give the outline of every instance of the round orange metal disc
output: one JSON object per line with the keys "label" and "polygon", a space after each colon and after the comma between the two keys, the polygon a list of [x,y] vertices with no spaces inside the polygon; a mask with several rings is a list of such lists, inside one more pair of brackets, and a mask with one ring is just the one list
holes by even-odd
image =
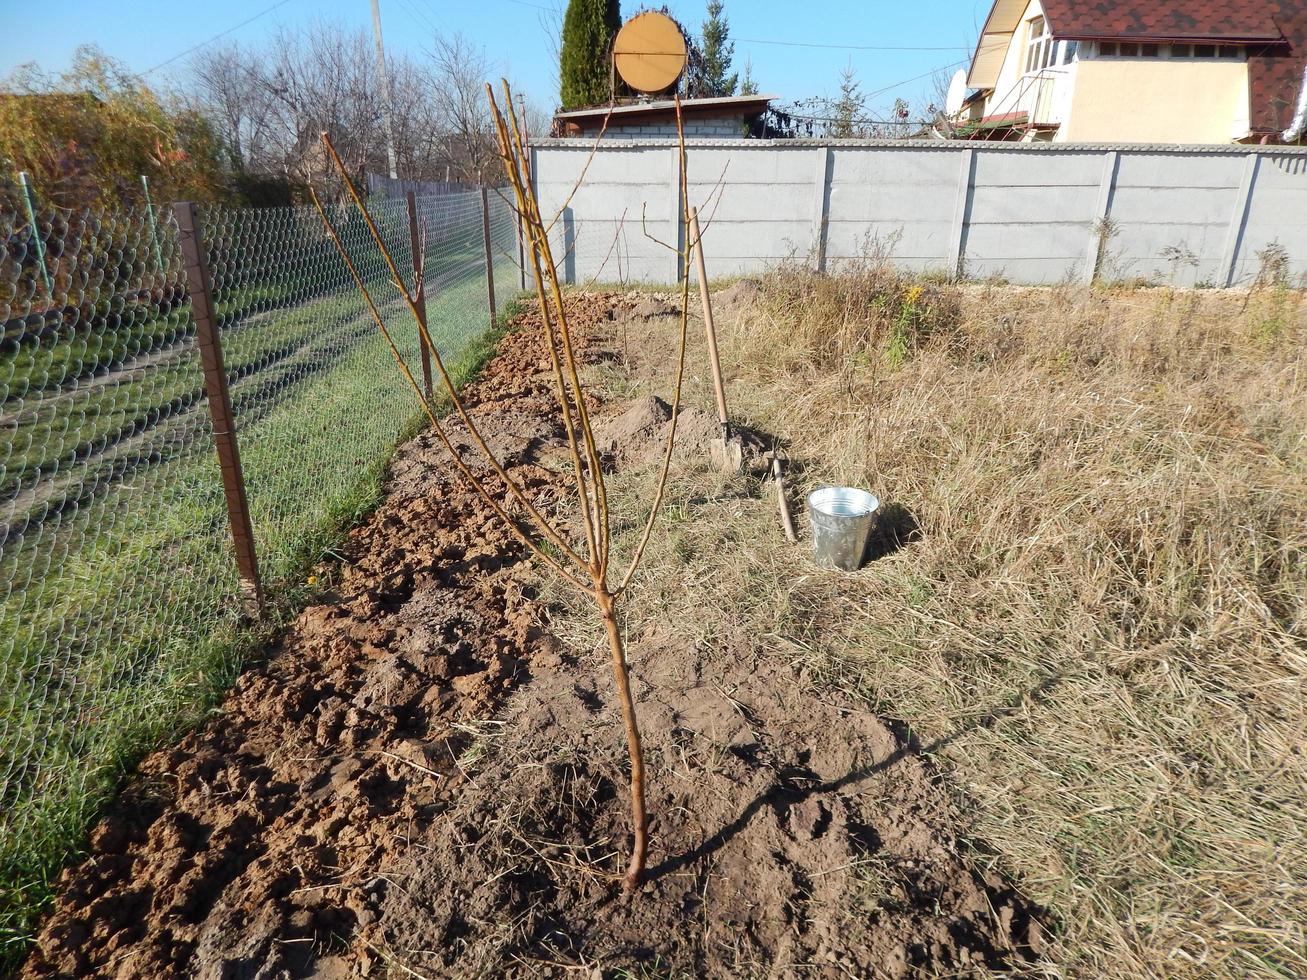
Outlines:
{"label": "round orange metal disc", "polygon": [[617,71],[625,83],[637,92],[651,93],[663,91],[675,83],[686,65],[687,55],[686,42],[675,22],[660,12],[648,11],[636,15],[622,27],[615,40],[613,51]]}

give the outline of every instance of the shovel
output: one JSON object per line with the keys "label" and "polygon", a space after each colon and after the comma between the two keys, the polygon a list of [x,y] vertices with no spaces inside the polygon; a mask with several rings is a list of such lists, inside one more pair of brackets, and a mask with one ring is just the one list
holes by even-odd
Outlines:
{"label": "shovel", "polygon": [[697,208],[690,208],[690,230],[698,278],[720,430],[720,437],[713,439],[710,444],[710,459],[714,467],[729,475],[739,474],[743,468],[743,443],[739,436],[732,433],[727,409],[714,322]]}

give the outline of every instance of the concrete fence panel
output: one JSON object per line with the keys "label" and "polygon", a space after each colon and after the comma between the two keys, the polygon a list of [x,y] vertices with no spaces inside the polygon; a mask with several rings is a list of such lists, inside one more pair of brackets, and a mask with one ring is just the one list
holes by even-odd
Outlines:
{"label": "concrete fence panel", "polygon": [[1053,282],[1082,275],[1087,253],[1087,242],[1093,230],[1102,169],[1102,155],[1097,153],[1025,154],[977,152],[963,247],[962,272],[973,277],[999,276],[1017,282]]}
{"label": "concrete fence panel", "polygon": [[1121,155],[1111,212],[1113,238],[1105,246],[1103,277],[1108,278],[1156,280],[1186,286],[1201,282],[1224,286],[1229,270],[1222,267],[1231,220],[1241,206],[1239,191],[1241,176],[1252,156],[1246,153],[1238,155],[1218,155],[1180,152],[1158,153],[1139,152]]}
{"label": "concrete fence panel", "polygon": [[891,248],[895,260],[918,272],[948,266],[955,215],[956,191],[962,178],[959,167],[962,160],[957,153],[935,151],[927,145],[924,149],[888,155],[869,148],[831,150],[830,204],[828,218],[828,255],[843,260],[860,255],[869,242],[873,248]]}
{"label": "concrete fence panel", "polygon": [[1307,251],[1307,155],[1291,153],[1261,155],[1258,159],[1259,165],[1251,176],[1252,186],[1243,220],[1240,245],[1235,254],[1231,265],[1234,282],[1247,282],[1253,280],[1259,272],[1262,262],[1260,255],[1271,245],[1277,245],[1287,251],[1292,269],[1302,272]]}
{"label": "concrete fence panel", "polygon": [[[1002,278],[1015,283],[1091,282],[1094,278],[1221,286],[1252,282],[1271,244],[1287,253],[1291,275],[1307,277],[1307,150],[1278,147],[1007,144],[944,142],[694,140],[687,147],[690,202],[702,210],[710,275],[754,274],[789,258],[826,270],[873,250],[910,271]],[[608,141],[592,154],[589,140],[545,140],[535,146],[535,184],[546,213],[568,206],[553,232],[563,274],[573,283],[592,280],[673,283],[682,272],[674,248],[680,244],[676,146],[671,140]],[[582,188],[567,200],[587,161],[590,165]]]}

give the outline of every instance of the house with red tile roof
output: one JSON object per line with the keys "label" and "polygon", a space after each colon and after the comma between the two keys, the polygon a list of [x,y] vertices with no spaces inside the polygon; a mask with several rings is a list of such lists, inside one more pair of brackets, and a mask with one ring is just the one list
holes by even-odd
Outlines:
{"label": "house with red tile roof", "polygon": [[1307,125],[1307,0],[994,0],[966,77],[972,92],[962,107],[956,131],[960,138],[985,140],[1172,143],[1302,143]]}

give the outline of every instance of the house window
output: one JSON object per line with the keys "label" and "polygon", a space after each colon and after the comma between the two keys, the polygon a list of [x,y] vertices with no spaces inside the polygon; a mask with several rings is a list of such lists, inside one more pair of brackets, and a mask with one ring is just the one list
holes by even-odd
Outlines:
{"label": "house window", "polygon": [[1164,45],[1153,43],[1119,42],[1099,42],[1097,46],[1097,56],[1102,57],[1158,58],[1191,59],[1195,58],[1206,59],[1216,58],[1229,59],[1239,59],[1244,55],[1241,47],[1233,45],[1195,44],[1182,44]]}
{"label": "house window", "polygon": [[1074,59],[1078,50],[1078,41],[1066,41],[1062,43],[1062,56],[1060,60],[1060,64],[1070,64]]}
{"label": "house window", "polygon": [[1242,57],[1243,51],[1241,47],[1236,45],[1190,44],[1171,45],[1171,58],[1197,58],[1208,59],[1212,58],[1231,59],[1238,59]]}
{"label": "house window", "polygon": [[1153,43],[1119,42],[1099,42],[1098,50],[1099,56],[1114,57],[1133,57],[1156,58],[1161,56],[1163,46]]}
{"label": "house window", "polygon": [[1056,42],[1049,32],[1046,20],[1041,16],[1035,16],[1028,21],[1028,34],[1026,68],[1027,73],[1036,72],[1048,67],[1052,64],[1055,52]]}

